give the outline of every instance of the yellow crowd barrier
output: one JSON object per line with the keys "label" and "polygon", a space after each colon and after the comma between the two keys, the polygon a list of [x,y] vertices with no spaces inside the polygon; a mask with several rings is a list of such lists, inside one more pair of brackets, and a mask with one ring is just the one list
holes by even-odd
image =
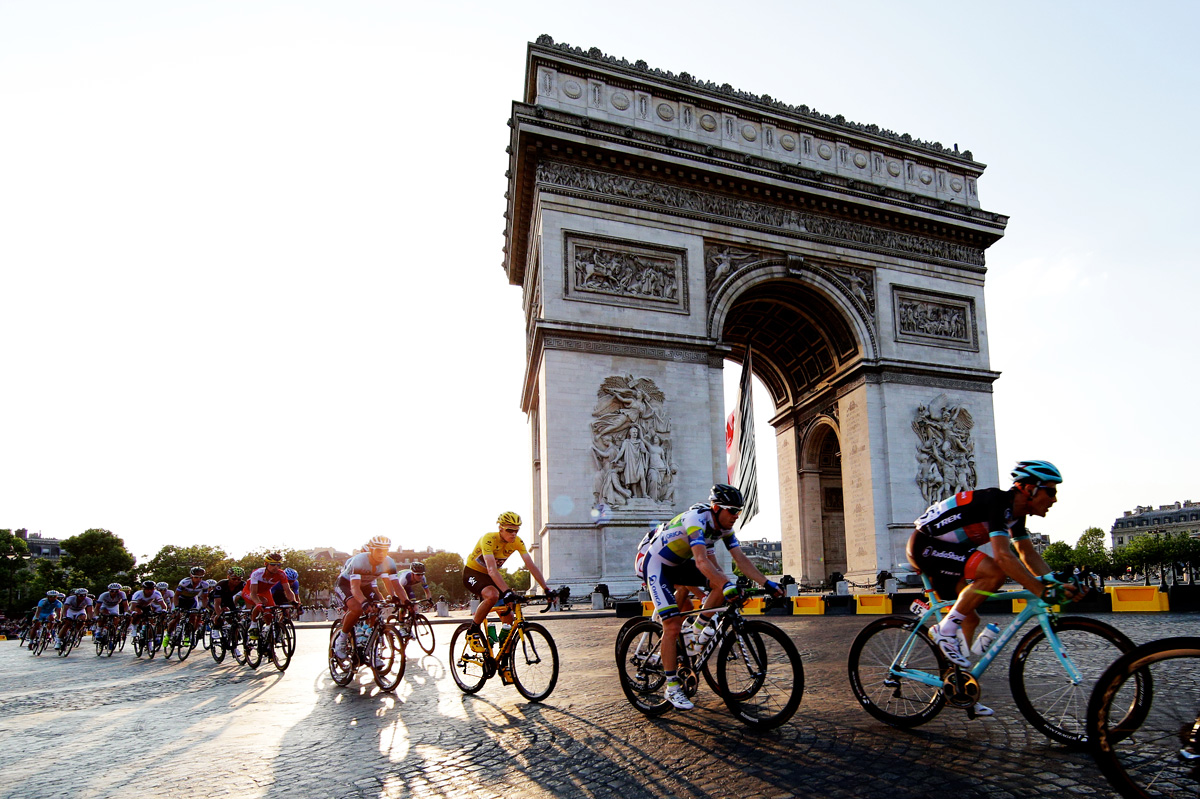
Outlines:
{"label": "yellow crowd barrier", "polygon": [[1161,592],[1157,586],[1120,586],[1108,585],[1105,590],[1112,596],[1112,612],[1156,612],[1169,610],[1169,600],[1167,592]]}
{"label": "yellow crowd barrier", "polygon": [[792,597],[793,607],[793,615],[824,615],[825,607],[823,596],[819,595],[805,595]]}
{"label": "yellow crowd barrier", "polygon": [[856,613],[862,615],[887,615],[892,613],[892,605],[891,598],[886,594],[862,594],[856,596]]}

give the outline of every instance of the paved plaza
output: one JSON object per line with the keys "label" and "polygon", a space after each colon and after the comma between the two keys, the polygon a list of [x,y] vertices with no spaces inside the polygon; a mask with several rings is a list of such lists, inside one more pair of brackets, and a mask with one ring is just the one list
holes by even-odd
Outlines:
{"label": "paved plaza", "polygon": [[[447,671],[447,645],[453,626],[438,624],[435,654],[412,661],[396,694],[380,694],[369,681],[340,689],[329,680],[325,662],[326,630],[315,625],[301,628],[296,658],[284,674],[265,664],[255,673],[228,660],[219,666],[200,648],[185,663],[137,660],[129,647],[111,659],[98,659],[87,644],[63,660],[49,652],[35,658],[12,641],[0,643],[0,797],[231,796],[240,797],[504,797],[848,797],[1021,797],[1075,795],[1112,797],[1087,756],[1051,743],[1027,724],[1010,698],[1005,664],[997,663],[985,682],[985,701],[998,711],[994,718],[968,721],[964,713],[949,709],[917,731],[898,731],[875,721],[858,707],[847,685],[846,657],[850,642],[869,616],[773,617],[796,641],[804,657],[806,685],[800,710],[790,723],[770,733],[749,733],[704,686],[696,710],[651,720],[634,711],[620,692],[612,651],[621,619],[568,613],[543,618],[558,643],[563,668],[557,687],[545,704],[530,704],[496,677],[477,696],[463,696]],[[1200,616],[1193,614],[1124,614],[1104,617],[1139,642],[1197,632]]]}

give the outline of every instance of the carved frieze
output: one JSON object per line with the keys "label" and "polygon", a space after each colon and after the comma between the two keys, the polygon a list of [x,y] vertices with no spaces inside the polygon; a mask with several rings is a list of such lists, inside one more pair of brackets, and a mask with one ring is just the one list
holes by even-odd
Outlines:
{"label": "carved frieze", "polygon": [[537,182],[567,189],[608,196],[683,213],[716,217],[815,240],[826,239],[838,244],[850,243],[866,248],[980,266],[984,264],[983,251],[977,248],[794,210],[765,203],[750,201],[552,161],[542,161],[537,168]]}
{"label": "carved frieze", "polygon": [[893,285],[895,339],[901,342],[940,346],[978,351],[978,335],[973,298],[923,291]]}
{"label": "carved frieze", "polygon": [[689,312],[687,301],[687,256],[685,250],[652,246],[629,241],[567,231],[564,235],[564,290],[566,299],[632,306],[685,314]]}
{"label": "carved frieze", "polygon": [[918,439],[916,450],[917,466],[916,481],[926,502],[932,504],[960,492],[972,490],[978,485],[974,453],[975,445],[972,437],[973,419],[969,411],[964,405],[953,402],[944,394],[940,394],[927,405],[919,405],[913,417],[912,427]]}
{"label": "carved frieze", "polygon": [[848,295],[859,302],[869,313],[873,320],[875,313],[875,290],[873,272],[868,269],[846,266],[831,266],[829,270],[846,291]]}
{"label": "carved frieze", "polygon": [[652,507],[673,505],[675,497],[674,478],[677,470],[673,462],[671,420],[665,409],[665,396],[650,378],[627,376],[608,376],[599,388],[590,426],[592,438],[591,452],[596,471],[593,484],[594,508],[631,506]]}

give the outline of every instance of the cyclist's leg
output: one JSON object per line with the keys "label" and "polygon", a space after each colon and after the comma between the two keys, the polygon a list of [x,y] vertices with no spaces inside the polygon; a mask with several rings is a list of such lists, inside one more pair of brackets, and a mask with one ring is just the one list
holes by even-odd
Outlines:
{"label": "cyclist's leg", "polygon": [[976,551],[967,560],[964,572],[965,579],[974,581],[961,592],[952,611],[962,615],[961,627],[967,646],[971,645],[980,620],[977,609],[989,596],[1001,588],[1006,578],[1005,574],[994,560],[983,553]]}

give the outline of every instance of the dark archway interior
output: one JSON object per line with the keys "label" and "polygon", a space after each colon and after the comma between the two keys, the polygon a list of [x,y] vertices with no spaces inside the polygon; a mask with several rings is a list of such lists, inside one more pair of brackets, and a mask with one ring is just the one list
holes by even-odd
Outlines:
{"label": "dark archway interior", "polygon": [[747,344],[753,349],[755,373],[771,392],[776,408],[797,402],[824,380],[831,378],[858,356],[859,348],[852,330],[838,309],[817,292],[796,281],[778,280],[754,286],[739,297],[729,312],[724,324],[723,341],[734,346],[733,358],[740,360]]}

